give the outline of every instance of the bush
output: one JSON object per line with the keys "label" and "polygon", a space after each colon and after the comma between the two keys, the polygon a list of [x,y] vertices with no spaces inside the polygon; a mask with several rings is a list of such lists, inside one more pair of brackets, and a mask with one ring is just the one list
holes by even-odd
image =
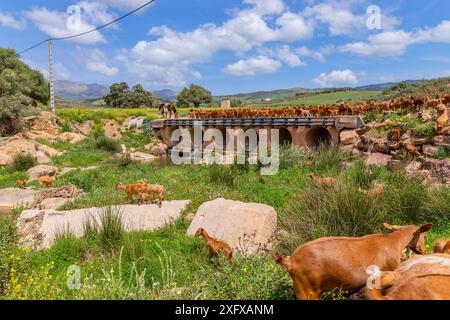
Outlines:
{"label": "bush", "polygon": [[100,136],[96,138],[95,143],[95,147],[102,150],[109,152],[119,152],[121,151],[121,147],[119,142],[109,138],[107,138],[104,136]]}
{"label": "bush", "polygon": [[289,255],[301,244],[321,237],[332,236],[361,236],[379,231],[385,217],[385,212],[379,202],[379,198],[370,197],[358,192],[357,187],[351,179],[345,178],[339,178],[335,186],[331,188],[312,188],[301,194],[291,203],[280,217],[280,228],[288,232],[289,236],[281,241],[279,249],[285,254]]}
{"label": "bush", "polygon": [[119,208],[110,206],[100,209],[100,219],[99,234],[101,245],[104,251],[111,253],[117,252],[121,247],[123,243],[124,235],[124,229],[122,217],[122,213]]}
{"label": "bush", "polygon": [[344,152],[341,149],[332,147],[325,145],[321,145],[316,153],[312,155],[312,164],[311,169],[315,172],[336,172],[343,162],[349,160],[349,156]]}
{"label": "bush", "polygon": [[301,165],[301,164],[306,158],[306,154],[304,150],[293,145],[284,145],[280,147],[279,156],[279,168],[282,169],[286,169],[297,166]]}
{"label": "bush", "polygon": [[431,222],[439,226],[442,225],[448,224],[450,220],[450,187],[442,187],[438,189],[431,192],[429,197],[424,201],[423,222]]}
{"label": "bush", "polygon": [[16,171],[26,171],[31,168],[35,166],[36,166],[37,162],[36,158],[29,154],[26,154],[18,153],[13,156],[13,161],[11,165],[12,169]]}

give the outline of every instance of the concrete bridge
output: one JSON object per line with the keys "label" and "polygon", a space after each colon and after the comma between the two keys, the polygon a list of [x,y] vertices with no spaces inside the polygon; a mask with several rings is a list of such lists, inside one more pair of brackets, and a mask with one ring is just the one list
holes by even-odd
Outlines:
{"label": "concrete bridge", "polygon": [[178,141],[171,141],[172,132],[176,129],[184,129],[192,135],[194,127],[201,125],[204,130],[211,128],[216,128],[223,132],[227,139],[231,139],[226,133],[227,129],[243,129],[244,131],[250,128],[255,129],[258,133],[260,129],[279,129],[279,144],[292,144],[310,149],[318,147],[322,143],[328,143],[334,145],[338,145],[341,130],[348,129],[355,129],[363,127],[365,124],[360,116],[337,116],[335,117],[310,117],[288,118],[263,118],[215,119],[159,119],[151,122],[151,128],[160,130],[162,141],[170,147],[178,143]]}

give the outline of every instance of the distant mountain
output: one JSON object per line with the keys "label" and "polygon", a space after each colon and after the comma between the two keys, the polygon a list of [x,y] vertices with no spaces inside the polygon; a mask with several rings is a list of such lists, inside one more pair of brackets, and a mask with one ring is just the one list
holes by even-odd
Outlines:
{"label": "distant mountain", "polygon": [[109,92],[108,87],[98,84],[87,84],[69,81],[67,80],[62,80],[58,81],[55,81],[55,95],[64,100],[71,101],[81,101],[100,98],[104,95]]}
{"label": "distant mountain", "polygon": [[153,91],[154,94],[162,98],[169,99],[175,99],[177,95],[177,92],[173,90],[168,89],[164,89],[164,90]]}
{"label": "distant mountain", "polygon": [[421,80],[404,80],[406,81],[396,82],[390,82],[378,84],[376,84],[364,86],[353,88],[357,90],[377,91],[383,91],[390,88],[399,83],[404,82],[408,82],[409,84],[413,84],[423,81]]}

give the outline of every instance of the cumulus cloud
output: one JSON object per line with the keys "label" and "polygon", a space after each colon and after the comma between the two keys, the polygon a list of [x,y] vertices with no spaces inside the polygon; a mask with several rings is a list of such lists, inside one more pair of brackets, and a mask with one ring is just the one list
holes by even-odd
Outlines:
{"label": "cumulus cloud", "polygon": [[[63,64],[59,63],[55,63],[54,66],[54,78],[57,80],[65,80],[70,79],[71,75],[69,71]],[[21,60],[28,65],[31,69],[36,70],[42,73],[45,79],[49,80],[49,73],[48,66],[45,66],[38,64],[31,60],[25,59]]]}
{"label": "cumulus cloud", "polygon": [[238,62],[229,65],[223,70],[227,73],[237,76],[250,76],[262,74],[268,74],[276,72],[281,66],[281,63],[278,61],[265,56],[257,56],[251,58],[239,60]]}
{"label": "cumulus cloud", "polygon": [[102,74],[106,76],[114,76],[118,74],[118,68],[116,67],[109,66],[108,61],[109,61],[107,57],[101,50],[96,48],[96,49],[87,50],[83,50],[79,49],[79,51],[83,57],[83,62],[85,66],[88,70]]}
{"label": "cumulus cloud", "polygon": [[348,52],[363,56],[399,56],[405,53],[408,46],[415,44],[420,44],[433,42],[440,43],[450,43],[450,21],[444,20],[438,26],[418,29],[416,32],[408,32],[403,30],[389,31],[382,32],[378,34],[369,36],[368,41],[366,42],[360,41],[346,44],[340,47],[340,50],[344,52]]}
{"label": "cumulus cloud", "polygon": [[0,25],[6,27],[19,30],[22,30],[26,28],[26,21],[22,19],[17,19],[11,15],[11,14],[0,11]]}
{"label": "cumulus cloud", "polygon": [[[51,11],[44,7],[36,7],[25,13],[25,17],[31,20],[36,26],[40,30],[55,38],[66,37],[92,30],[101,25],[111,21],[115,18],[114,14],[110,13],[105,5],[86,1],[79,2],[82,12],[79,28],[74,29],[68,26],[67,23],[70,16],[68,13],[59,11]],[[98,31],[94,31],[94,32],[78,37],[70,39],[70,41],[82,44],[93,44],[106,42],[104,36]],[[113,26],[112,28],[117,28],[117,26]]]}
{"label": "cumulus cloud", "polygon": [[352,70],[346,69],[348,70],[334,70],[329,73],[322,73],[316,78],[313,81],[322,87],[344,86],[349,85],[354,85],[358,83],[357,77]]}
{"label": "cumulus cloud", "polygon": [[[150,0],[101,0],[104,4],[109,6],[114,7],[125,9],[135,9],[141,6],[149,1]],[[93,1],[97,1],[99,0],[95,0]]]}
{"label": "cumulus cloud", "polygon": [[262,15],[271,14],[278,14],[284,11],[285,5],[283,1],[281,0],[243,0],[243,3],[252,5],[255,7],[252,9]]}

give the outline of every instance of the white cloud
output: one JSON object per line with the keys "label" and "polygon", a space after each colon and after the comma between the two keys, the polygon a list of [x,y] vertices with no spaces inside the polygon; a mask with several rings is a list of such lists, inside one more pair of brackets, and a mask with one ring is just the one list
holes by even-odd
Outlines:
{"label": "white cloud", "polygon": [[418,42],[431,42],[450,43],[450,20],[444,20],[437,26],[433,28],[427,28],[419,30],[416,34],[415,37]]}
{"label": "white cloud", "polygon": [[[33,22],[38,29],[46,33],[50,36],[56,38],[72,36],[72,35],[89,31],[96,28],[97,26],[113,20],[115,16],[107,12],[107,8],[103,5],[98,3],[92,3],[84,1],[79,3],[82,8],[81,20],[80,27],[75,30],[73,30],[67,26],[67,21],[70,16],[65,12],[55,11],[51,11],[44,7],[36,7],[29,11],[25,12],[25,16]],[[99,31],[94,31],[94,32],[68,40],[74,42],[82,44],[90,44],[103,43],[107,41]]]}
{"label": "white cloud", "polygon": [[26,28],[26,23],[27,22],[22,19],[18,20],[8,13],[5,13],[0,11],[0,25],[6,27],[19,30],[22,30]]}
{"label": "white cloud", "polygon": [[314,24],[312,20],[308,20],[304,18],[304,16],[290,12],[286,12],[276,20],[276,25],[280,27],[276,32],[276,36],[274,40],[284,41],[288,41],[303,40],[312,38],[314,33]]}
{"label": "white cloud", "polygon": [[237,76],[248,76],[273,73],[277,71],[281,67],[281,63],[278,61],[265,56],[258,56],[247,59],[242,59],[235,63],[227,65],[227,67],[223,70],[227,73]]}
{"label": "white cloud", "polygon": [[253,10],[258,13],[262,15],[271,14],[278,14],[284,11],[285,6],[284,2],[281,0],[243,0],[243,3],[248,4],[250,4],[254,6]]}
{"label": "white cloud", "polygon": [[[56,63],[55,65],[54,63],[54,78],[57,80],[66,80],[70,78],[71,76],[69,71],[64,65],[60,63]],[[28,65],[31,69],[36,70],[42,73],[45,79],[49,80],[49,73],[48,66],[44,66],[36,63],[31,60],[25,59],[21,60]]]}
{"label": "white cloud", "polygon": [[329,87],[347,85],[354,85],[358,83],[357,76],[351,70],[347,69],[348,70],[335,70],[329,73],[322,73],[316,78],[312,81],[323,87]]}
{"label": "white cloud", "polygon": [[358,55],[367,56],[395,56],[402,55],[406,50],[409,45],[415,43],[416,41],[411,33],[406,32],[402,30],[397,31],[387,31],[375,35],[369,36],[369,42],[356,42],[347,44],[340,47],[341,51],[354,53]]}
{"label": "white cloud", "polygon": [[286,64],[291,67],[298,67],[307,65],[300,58],[298,54],[292,50],[287,44],[282,46],[274,49],[266,47],[258,48],[257,52],[261,56],[266,56],[278,59]]}
{"label": "white cloud", "polygon": [[[109,6],[114,7],[125,9],[135,9],[141,6],[149,1],[150,0],[101,0],[104,4]],[[99,0],[95,0],[93,1],[97,1]],[[152,3],[150,6],[153,5]]]}
{"label": "white cloud", "polygon": [[320,49],[316,50],[310,49],[306,47],[300,47],[296,49],[295,48],[295,53],[299,55],[301,57],[310,57],[322,63],[326,62],[326,56],[331,53],[335,50],[334,46],[330,45],[329,46],[321,47]]}
{"label": "white cloud", "polygon": [[[107,76],[113,76],[117,75],[119,71],[117,67],[112,67],[108,65],[108,59],[106,55],[99,49],[93,49],[91,50],[83,50],[82,54],[84,63],[87,69],[91,71],[100,73]],[[81,48],[79,51],[81,52]]]}

